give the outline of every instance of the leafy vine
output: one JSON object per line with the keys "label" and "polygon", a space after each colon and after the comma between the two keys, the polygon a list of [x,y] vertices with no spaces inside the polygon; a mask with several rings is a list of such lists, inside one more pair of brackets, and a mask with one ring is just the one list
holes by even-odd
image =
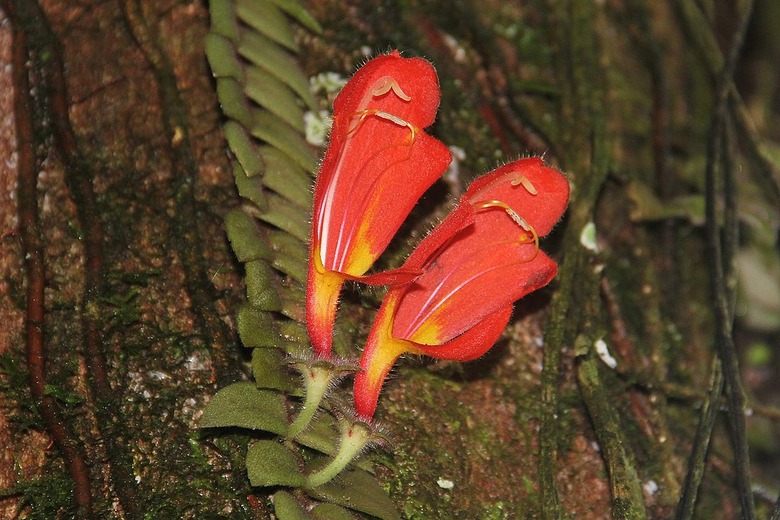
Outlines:
{"label": "leafy vine", "polygon": [[226,215],[226,231],[237,259],[244,265],[246,280],[246,301],[237,313],[237,328],[244,347],[252,349],[252,382],[237,382],[219,391],[209,403],[200,421],[201,428],[240,428],[251,438],[245,465],[252,486],[274,488],[272,499],[275,515],[282,520],[305,518],[353,518],[350,509],[384,519],[398,518],[393,503],[371,473],[369,463],[361,461],[341,473],[338,479],[322,483],[315,477],[320,463],[335,452],[340,436],[334,409],[326,403],[316,406],[301,397],[312,395],[311,386],[319,380],[309,376],[305,392],[295,372],[317,371],[317,367],[307,359],[308,342],[304,320],[304,286],[306,282],[311,188],[316,159],[305,139],[304,106],[315,112],[318,108],[306,78],[296,60],[297,47],[292,24],[297,23],[309,31],[320,32],[318,22],[295,0],[221,0],[210,2],[211,30],[205,42],[207,55],[216,83],[217,96],[226,119],[223,130],[233,157],[235,183],[244,204]]}

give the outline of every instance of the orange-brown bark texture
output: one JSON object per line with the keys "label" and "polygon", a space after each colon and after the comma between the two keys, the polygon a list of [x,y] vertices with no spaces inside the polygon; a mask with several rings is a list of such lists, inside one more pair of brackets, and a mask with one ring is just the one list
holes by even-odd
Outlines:
{"label": "orange-brown bark texture", "polygon": [[[463,365],[405,358],[385,386],[377,414],[392,442],[379,451],[377,471],[404,519],[539,518],[548,513],[542,496],[541,435],[555,448],[552,470],[559,512],[566,518],[618,518],[614,469],[602,446],[607,434],[579,374],[597,339],[605,341],[617,367],[598,360],[598,380],[617,419],[617,432],[641,490],[641,508],[648,518],[670,518],[678,501],[715,350],[713,313],[702,220],[703,174],[717,69],[671,2],[607,0],[582,11],[576,2],[313,0],[303,3],[324,28],[316,35],[298,27],[301,66],[309,76],[332,71],[346,77],[369,56],[392,48],[433,61],[444,93],[433,135],[457,149],[458,167],[430,190],[381,262],[396,266],[476,175],[523,155],[539,155],[568,173],[574,195],[569,215],[541,245],[570,277],[520,302],[502,339],[483,359]],[[248,358],[235,333],[234,315],[243,298],[243,276],[225,238],[222,215],[240,205],[203,41],[210,27],[207,2],[133,0],[92,2],[0,2],[0,453],[0,518],[273,518],[267,490],[250,488],[241,462],[244,439],[232,432],[209,437],[196,431],[198,414],[218,388],[249,377]],[[777,168],[780,137],[777,32],[764,26],[779,10],[768,0],[757,3],[734,81],[751,134],[736,124],[741,252],[754,252],[766,260],[744,268],[777,287]],[[734,336],[752,415],[747,423],[758,512],[768,514],[780,485],[777,371],[780,323],[752,320],[750,294],[740,295]],[[715,425],[695,517],[740,518],[726,415]],[[546,338],[555,296],[562,287],[571,291],[558,347],[554,432],[542,427]],[[357,355],[379,300],[375,291],[348,288],[342,304]],[[702,11],[699,30],[710,37],[716,53],[726,52],[739,8],[714,3]],[[579,224],[595,223],[598,253],[577,256]],[[755,141],[776,166],[768,168],[752,154]],[[30,338],[40,332],[42,350],[30,352]],[[30,265],[36,255],[43,260],[43,278]],[[22,91],[18,74],[20,62],[29,83]],[[763,228],[776,232],[767,249]],[[27,59],[14,58],[23,40]],[[31,307],[44,317],[31,323]],[[31,199],[20,186],[33,187]]]}

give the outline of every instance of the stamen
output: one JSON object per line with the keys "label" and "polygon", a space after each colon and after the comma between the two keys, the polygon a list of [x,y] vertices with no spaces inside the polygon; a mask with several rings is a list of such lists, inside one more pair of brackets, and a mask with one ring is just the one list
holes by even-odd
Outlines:
{"label": "stamen", "polygon": [[538,193],[535,187],[527,177],[522,176],[510,182],[512,186],[522,185],[531,195],[537,195]]}
{"label": "stamen", "polygon": [[367,116],[375,116],[393,123],[399,126],[405,126],[410,130],[411,136],[411,142],[415,141],[417,133],[419,129],[405,120],[392,114],[376,109],[366,109],[357,112],[352,116],[359,118],[356,124],[353,125],[349,130],[350,133],[355,131],[365,119]]}
{"label": "stamen", "polygon": [[379,97],[392,90],[395,95],[406,102],[411,101],[412,98],[404,92],[396,80],[391,76],[386,76],[379,79],[374,85],[371,91],[372,96]]}
{"label": "stamen", "polygon": [[[512,220],[514,222],[522,229],[531,235],[529,242],[528,237],[520,240],[520,243],[528,243],[533,242],[535,246],[535,253],[528,261],[534,260],[539,250],[539,238],[535,229],[507,204],[498,200],[488,200],[474,203],[473,205],[476,211],[493,208],[502,208]],[[518,184],[522,184],[522,180],[518,180]]]}

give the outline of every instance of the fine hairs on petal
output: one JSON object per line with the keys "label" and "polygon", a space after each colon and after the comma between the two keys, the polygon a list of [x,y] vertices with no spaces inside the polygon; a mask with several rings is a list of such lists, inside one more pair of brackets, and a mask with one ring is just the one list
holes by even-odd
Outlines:
{"label": "fine hairs on petal", "polygon": [[354,283],[356,289],[361,298],[361,301],[381,301],[387,291],[387,286],[377,285],[360,284]]}
{"label": "fine hairs on petal", "polygon": [[362,56],[356,63],[353,68],[352,75],[356,73],[370,61],[378,57],[389,54],[395,50],[392,46],[388,46],[386,51],[383,52],[364,47],[360,49]]}

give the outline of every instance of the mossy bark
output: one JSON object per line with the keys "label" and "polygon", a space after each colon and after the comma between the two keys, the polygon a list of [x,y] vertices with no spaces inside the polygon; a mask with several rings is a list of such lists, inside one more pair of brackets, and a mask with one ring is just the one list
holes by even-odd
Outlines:
{"label": "mossy bark", "polygon": [[[431,59],[439,74],[444,98],[433,134],[465,152],[455,176],[431,190],[383,261],[395,264],[473,177],[519,155],[538,154],[568,174],[574,188],[569,216],[541,246],[561,262],[561,275],[551,287],[520,302],[504,338],[484,359],[466,365],[402,362],[382,397],[378,414],[393,443],[377,456],[380,476],[405,518],[671,517],[677,504],[715,351],[713,314],[700,203],[720,50],[734,29],[729,8],[715,5],[691,27],[690,14],[658,2],[340,1],[314,0],[306,4],[325,30],[321,35],[299,32],[302,66],[311,75],[330,70],[346,76],[371,53],[393,48]],[[39,11],[23,1],[3,0],[0,42],[2,63],[13,63],[12,31],[26,35],[24,67],[32,88],[21,92],[7,66],[0,73],[0,111],[14,116],[2,122],[0,156],[21,157],[20,113],[13,108],[14,96],[27,96],[39,241],[45,284],[41,309],[45,386],[33,399],[28,381],[28,287],[40,281],[24,266],[30,245],[18,219],[23,171],[13,159],[0,164],[2,364],[0,439],[8,447],[0,465],[0,482],[9,496],[0,503],[0,516],[11,517],[21,509],[34,518],[90,516],[97,518],[271,518],[266,491],[249,487],[243,467],[244,439],[234,435],[203,436],[194,428],[199,412],[219,387],[247,377],[250,359],[237,340],[234,317],[244,297],[242,273],[225,240],[223,217],[239,204],[203,43],[210,22],[203,3],[132,1],[85,4],[41,0]],[[777,169],[759,136],[780,136],[777,112],[766,100],[779,93],[763,84],[745,87],[760,127],[748,127],[737,88],[728,95],[743,156],[740,183],[771,221],[776,221]],[[704,519],[712,511],[740,513],[727,429],[715,429],[696,511]],[[351,291],[344,298],[344,344],[361,343],[377,301],[376,293]],[[51,436],[52,422],[42,412],[43,397],[56,408],[65,445]],[[597,228],[597,249],[583,246],[580,234],[591,221]],[[596,342],[604,341],[618,365],[611,369],[597,357]],[[86,461],[85,482],[74,483],[73,452]]]}

